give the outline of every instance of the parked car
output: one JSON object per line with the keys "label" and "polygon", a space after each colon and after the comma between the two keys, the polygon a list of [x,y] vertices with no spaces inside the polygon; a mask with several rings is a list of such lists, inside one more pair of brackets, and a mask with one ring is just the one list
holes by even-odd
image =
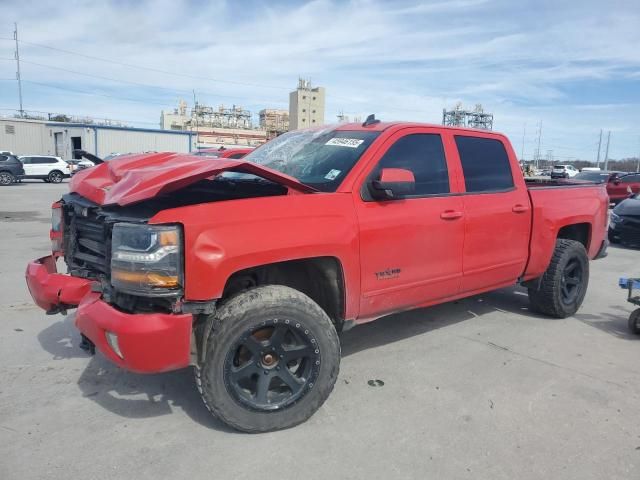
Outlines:
{"label": "parked car", "polygon": [[11,154],[4,154],[0,154],[0,185],[4,186],[12,184],[23,177],[25,172],[22,164],[17,157]]}
{"label": "parked car", "polygon": [[608,233],[608,237],[611,243],[621,243],[633,246],[640,247],[640,196],[635,194],[620,202],[612,211],[610,215],[610,220]]}
{"label": "parked car", "polygon": [[[227,424],[242,431],[261,432],[291,427],[308,419],[330,395],[340,369],[339,331],[399,311],[441,303],[520,283],[527,288],[532,310],[558,319],[573,315],[584,301],[589,278],[589,260],[605,256],[608,199],[604,186],[588,183],[565,186],[546,180],[526,183],[508,138],[495,132],[411,123],[382,123],[371,116],[363,123],[286,132],[241,159],[198,160],[179,154],[132,155],[107,162],[73,176],[69,193],[52,205],[52,253],[28,264],[26,278],[34,302],[50,314],[78,307],[75,322],[85,339],[119,367],[138,372],[164,372],[194,365],[197,386],[209,410]],[[57,274],[56,259],[63,256],[69,274]]]}
{"label": "parked car", "polygon": [[203,156],[217,158],[221,158],[238,159],[242,158],[254,150],[253,148],[246,148],[224,149],[213,148],[209,149],[201,149],[193,155],[199,156]]}
{"label": "parked car", "polygon": [[0,151],[0,155],[14,155],[13,152],[9,151]]}
{"label": "parked car", "polygon": [[586,172],[584,168],[583,171],[577,174],[574,178],[574,180],[588,181],[596,183],[607,183],[612,180],[616,178],[622,172],[604,171],[587,171]]}
{"label": "parked car", "polygon": [[571,178],[575,176],[579,173],[577,169],[574,166],[566,164],[568,165],[555,165],[551,172],[551,179],[558,178]]}
{"label": "parked car", "polygon": [[59,157],[55,156],[33,155],[19,157],[24,167],[25,174],[23,178],[28,179],[41,179],[48,183],[58,183],[62,182],[63,178],[68,178],[71,174],[71,166]]}
{"label": "parked car", "polygon": [[633,193],[640,193],[640,173],[630,173],[626,174],[619,174],[612,178],[610,180],[607,184],[607,189],[611,202],[618,203],[625,199],[629,196],[629,189]]}
{"label": "parked car", "polygon": [[95,164],[89,160],[85,159],[76,159],[72,160],[68,160],[66,161],[71,167],[70,175],[73,175],[79,171],[88,168],[95,166]]}

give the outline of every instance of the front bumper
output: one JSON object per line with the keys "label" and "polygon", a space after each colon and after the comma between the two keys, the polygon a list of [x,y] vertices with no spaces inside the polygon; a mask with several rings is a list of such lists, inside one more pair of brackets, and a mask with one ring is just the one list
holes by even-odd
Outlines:
{"label": "front bumper", "polygon": [[[170,371],[186,367],[190,364],[191,354],[192,314],[153,313],[133,314],[120,311],[102,300],[100,293],[90,291],[93,281],[57,273],[54,256],[48,256],[29,263],[26,273],[27,286],[36,304],[50,313],[56,313],[67,308],[78,307],[75,324],[77,328],[96,345],[104,355],[119,366],[128,370],[141,373],[154,373]],[[117,337],[117,351],[108,341],[107,332]]]}

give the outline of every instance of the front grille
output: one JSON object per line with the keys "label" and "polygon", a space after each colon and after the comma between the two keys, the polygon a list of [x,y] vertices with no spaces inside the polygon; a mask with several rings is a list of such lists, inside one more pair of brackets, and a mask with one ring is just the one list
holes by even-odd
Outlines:
{"label": "front grille", "polygon": [[640,245],[640,217],[634,216],[624,216],[623,219],[624,219],[623,223],[616,224],[615,232],[622,242],[634,245]]}
{"label": "front grille", "polygon": [[65,205],[65,258],[70,272],[74,275],[91,278],[109,277],[110,263],[110,253],[111,225],[105,222],[105,217],[97,214],[94,208],[79,207],[72,205]]}

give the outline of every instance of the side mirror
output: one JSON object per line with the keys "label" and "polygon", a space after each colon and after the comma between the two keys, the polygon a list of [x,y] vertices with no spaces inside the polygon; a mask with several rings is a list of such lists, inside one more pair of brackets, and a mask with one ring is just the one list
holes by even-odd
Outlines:
{"label": "side mirror", "polygon": [[397,199],[403,196],[412,194],[415,190],[415,178],[412,172],[406,169],[390,168],[382,168],[379,180],[373,180],[370,184],[370,192],[372,197],[377,200],[390,200]]}

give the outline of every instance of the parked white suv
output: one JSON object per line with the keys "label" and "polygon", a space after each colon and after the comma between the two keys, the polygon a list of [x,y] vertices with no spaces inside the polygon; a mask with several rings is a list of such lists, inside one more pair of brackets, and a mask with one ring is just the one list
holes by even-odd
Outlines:
{"label": "parked white suv", "polygon": [[25,174],[22,179],[41,179],[46,182],[59,183],[65,178],[69,177],[71,173],[71,166],[59,157],[54,156],[34,155],[18,157],[24,166]]}
{"label": "parked white suv", "polygon": [[555,165],[551,172],[551,178],[571,178],[578,174],[579,172],[574,166],[570,165]]}

